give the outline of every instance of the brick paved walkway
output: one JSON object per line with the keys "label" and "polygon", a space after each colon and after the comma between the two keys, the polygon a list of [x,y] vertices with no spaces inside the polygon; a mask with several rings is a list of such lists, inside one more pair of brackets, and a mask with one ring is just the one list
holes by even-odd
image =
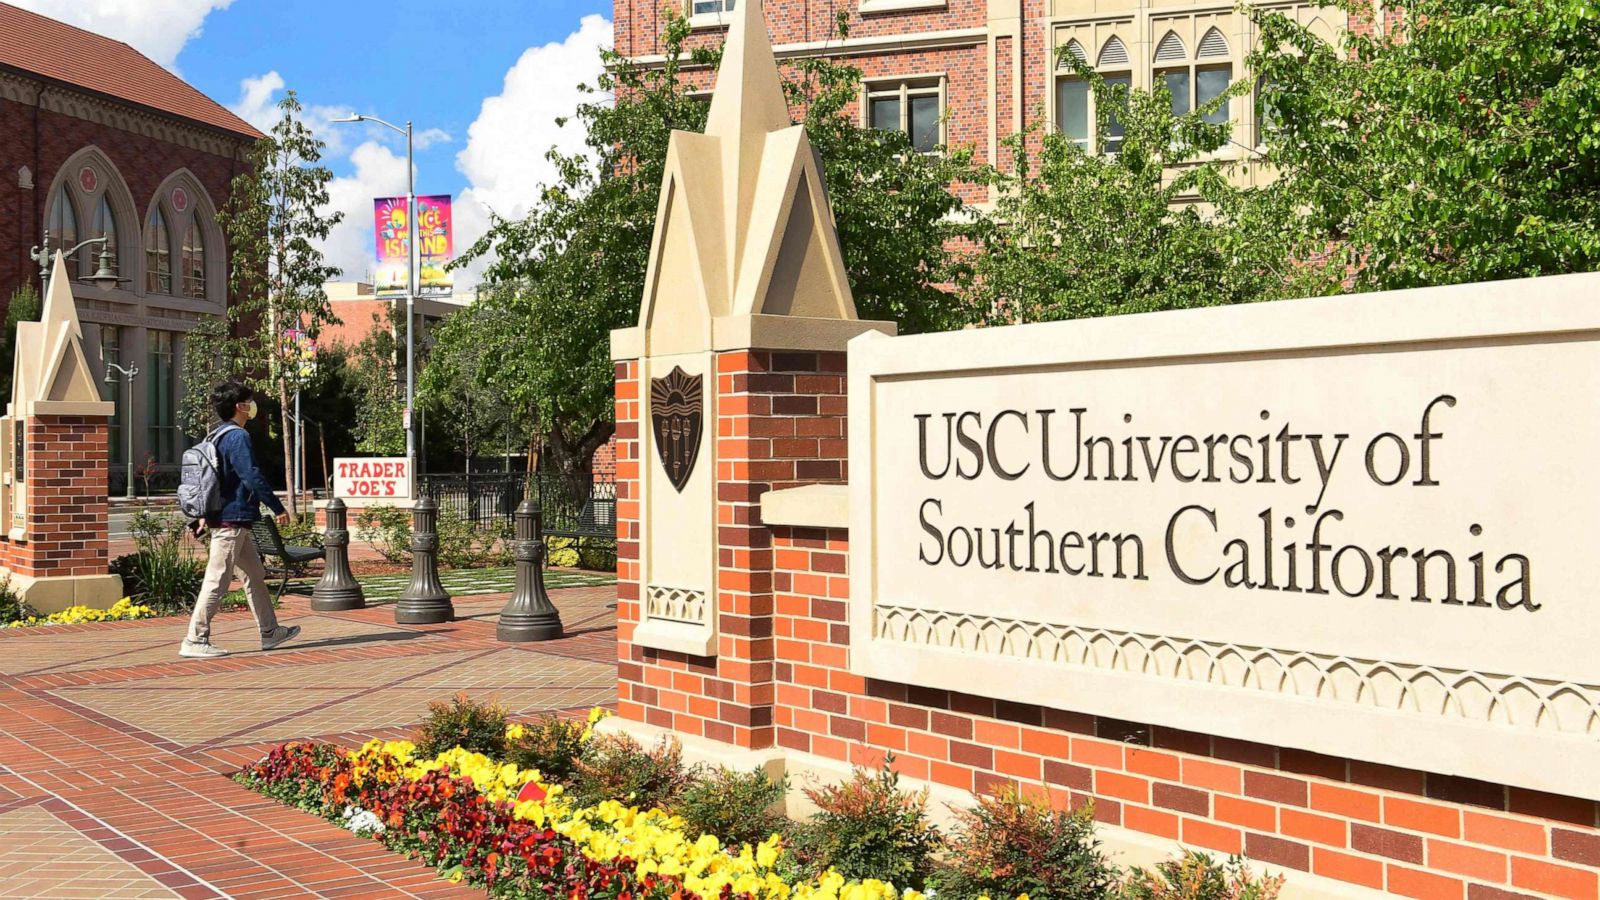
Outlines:
{"label": "brick paved walkway", "polygon": [[423,716],[428,702],[459,692],[502,701],[516,716],[613,703],[615,684],[614,589],[610,585],[551,590],[569,633],[562,641],[512,647],[494,640],[495,619],[505,594],[457,598],[457,621],[441,626],[396,626],[388,603],[349,613],[313,614],[305,597],[287,596],[279,620],[303,626],[299,640],[269,654],[254,650],[254,625],[247,612],[218,617],[213,640],[235,654],[223,660],[180,660],[175,652],[186,625],[181,618],[0,632],[0,897],[238,897],[469,897],[483,894],[439,880],[432,871],[312,816],[287,808],[237,786],[227,777],[275,742],[312,736],[352,744],[372,736],[395,737]]}

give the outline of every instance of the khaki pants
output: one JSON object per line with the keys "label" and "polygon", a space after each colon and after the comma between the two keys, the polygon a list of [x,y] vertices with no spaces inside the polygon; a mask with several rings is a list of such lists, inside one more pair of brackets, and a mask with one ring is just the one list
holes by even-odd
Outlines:
{"label": "khaki pants", "polygon": [[231,585],[233,571],[237,569],[241,577],[251,610],[263,636],[270,636],[278,627],[262,561],[247,528],[219,527],[211,531],[209,557],[203,583],[196,602],[187,637],[191,643],[209,643],[210,625]]}

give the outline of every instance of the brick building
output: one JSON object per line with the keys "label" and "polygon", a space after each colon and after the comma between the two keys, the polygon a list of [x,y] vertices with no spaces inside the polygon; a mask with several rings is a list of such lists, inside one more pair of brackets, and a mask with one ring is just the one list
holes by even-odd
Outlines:
{"label": "brick building", "polygon": [[[1038,122],[1087,143],[1114,147],[1115,135],[1092,136],[1093,100],[1083,81],[1055,62],[1062,47],[1094,65],[1107,79],[1146,89],[1163,79],[1186,110],[1212,99],[1243,72],[1258,35],[1248,16],[1223,0],[767,0],[764,7],[779,61],[824,54],[846,60],[863,71],[863,97],[856,110],[862,124],[909,131],[915,146],[930,150],[941,144],[971,146],[980,161],[1009,165],[1000,142]],[[662,60],[662,30],[675,4],[691,19],[690,47],[722,42],[726,15],[738,0],[614,0],[615,44],[619,53],[645,65]],[[1234,143],[1217,154],[1224,159],[1248,159],[1259,136],[1256,104],[1236,97],[1225,112],[1236,125]],[[1350,24],[1338,12],[1291,0],[1258,4],[1285,12],[1331,42]],[[709,90],[715,73],[691,67],[686,75],[697,88]],[[848,16],[848,35],[841,39],[834,23],[841,12]],[[973,188],[966,200],[983,203],[983,190]]]}
{"label": "brick building", "polygon": [[[124,280],[111,289],[76,280],[72,285],[87,344],[100,346],[106,360],[139,368],[130,404],[126,383],[102,384],[105,398],[117,404],[109,435],[113,480],[119,483],[131,426],[134,461],[175,464],[185,444],[176,420],[184,334],[204,317],[223,313],[228,301],[224,237],[215,217],[226,201],[231,180],[245,168],[248,149],[260,132],[130,46],[5,4],[0,6],[0,148],[0,305],[26,281],[39,286],[39,268],[29,255],[48,229],[51,249],[66,249],[88,238],[110,235],[114,268]],[[89,246],[68,262],[75,277],[95,272],[99,250]]]}

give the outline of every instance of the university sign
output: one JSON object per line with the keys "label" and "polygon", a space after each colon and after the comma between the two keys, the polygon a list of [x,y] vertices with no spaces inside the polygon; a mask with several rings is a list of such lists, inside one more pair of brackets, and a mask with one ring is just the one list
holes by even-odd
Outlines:
{"label": "university sign", "polygon": [[1600,771],[1600,680],[1592,657],[1600,632],[1589,559],[1600,536],[1591,508],[1600,491],[1600,426],[1572,404],[1600,390],[1600,316],[1578,280],[1554,278],[1520,291],[1511,283],[855,342],[851,346],[852,668],[864,675],[967,691],[979,683],[992,696],[1600,797],[1600,783],[1574,773]]}

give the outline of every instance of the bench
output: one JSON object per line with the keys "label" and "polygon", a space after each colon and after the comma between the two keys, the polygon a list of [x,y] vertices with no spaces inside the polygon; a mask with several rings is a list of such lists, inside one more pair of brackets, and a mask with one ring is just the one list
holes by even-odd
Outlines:
{"label": "bench", "polygon": [[320,546],[285,545],[275,520],[269,517],[259,518],[252,526],[251,533],[253,542],[261,557],[266,571],[272,575],[282,575],[276,596],[279,600],[286,589],[290,576],[303,574],[307,563],[326,558],[326,550]]}

